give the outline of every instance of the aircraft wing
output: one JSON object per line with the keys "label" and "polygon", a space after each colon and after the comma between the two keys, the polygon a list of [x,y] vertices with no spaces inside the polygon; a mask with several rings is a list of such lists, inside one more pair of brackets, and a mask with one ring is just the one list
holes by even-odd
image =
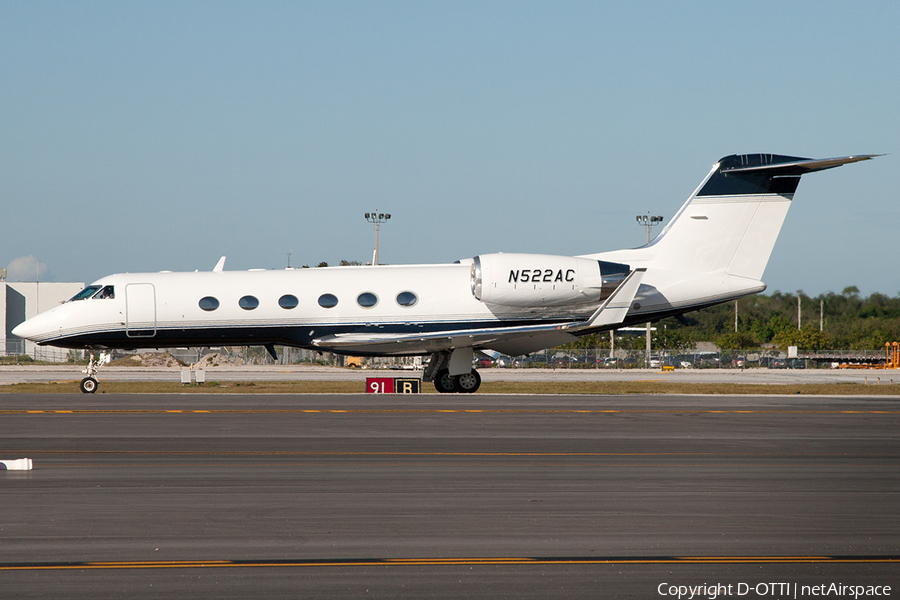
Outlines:
{"label": "aircraft wing", "polygon": [[411,353],[420,353],[424,354],[464,347],[490,348],[511,355],[521,355],[546,347],[546,341],[552,346],[571,342],[578,339],[566,330],[580,323],[574,322],[511,327],[478,328],[422,334],[399,335],[395,334],[360,334],[354,333],[329,335],[313,340],[313,344],[324,349],[353,354],[386,354],[407,355]]}

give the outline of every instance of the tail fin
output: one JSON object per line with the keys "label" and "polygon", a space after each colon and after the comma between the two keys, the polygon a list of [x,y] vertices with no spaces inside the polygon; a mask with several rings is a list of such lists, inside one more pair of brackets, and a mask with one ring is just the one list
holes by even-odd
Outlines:
{"label": "tail fin", "polygon": [[733,155],[721,159],[657,238],[643,249],[653,256],[653,266],[662,269],[691,272],[700,274],[723,272],[730,275],[760,280],[802,175],[872,158],[878,155],[864,155],[827,159],[811,159],[769,154]]}

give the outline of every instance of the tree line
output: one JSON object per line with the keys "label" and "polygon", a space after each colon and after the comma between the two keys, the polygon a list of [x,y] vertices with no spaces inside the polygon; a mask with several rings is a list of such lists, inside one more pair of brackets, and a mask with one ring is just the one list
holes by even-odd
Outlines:
{"label": "tree line", "polygon": [[[900,295],[892,297],[877,292],[863,298],[856,286],[849,286],[840,293],[829,292],[812,297],[800,291],[794,294],[776,291],[769,295],[758,294],[737,301],[737,331],[735,331],[735,302],[730,302],[686,314],[681,318],[668,318],[654,323],[653,347],[683,350],[694,348],[697,342],[714,342],[720,349],[741,350],[773,346],[783,351],[789,346],[798,346],[801,351],[838,350],[881,350],[887,342],[900,341]],[[609,348],[609,334],[599,334],[581,338],[573,347]],[[641,349],[645,343],[643,335],[617,341],[618,347]],[[798,329],[798,296],[800,304],[800,320]]]}

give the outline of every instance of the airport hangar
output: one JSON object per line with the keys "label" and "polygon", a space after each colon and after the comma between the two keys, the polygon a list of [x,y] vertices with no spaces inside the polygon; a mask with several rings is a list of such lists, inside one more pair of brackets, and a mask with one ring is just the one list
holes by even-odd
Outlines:
{"label": "airport hangar", "polygon": [[82,282],[14,282],[0,281],[0,336],[0,350],[3,356],[21,355],[26,354],[37,360],[62,362],[67,360],[70,350],[51,346],[39,346],[34,343],[15,336],[11,332],[16,326],[35,315],[71,298],[85,287]]}

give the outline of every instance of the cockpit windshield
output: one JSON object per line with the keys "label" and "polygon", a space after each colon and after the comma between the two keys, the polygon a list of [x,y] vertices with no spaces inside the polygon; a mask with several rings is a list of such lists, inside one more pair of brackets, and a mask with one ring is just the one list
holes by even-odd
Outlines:
{"label": "cockpit windshield", "polygon": [[87,287],[83,290],[71,298],[69,301],[74,301],[83,300],[91,297],[101,286],[96,285],[92,285]]}
{"label": "cockpit windshield", "polygon": [[96,294],[93,299],[115,299],[114,286],[109,285],[104,287],[103,287],[101,291]]}

